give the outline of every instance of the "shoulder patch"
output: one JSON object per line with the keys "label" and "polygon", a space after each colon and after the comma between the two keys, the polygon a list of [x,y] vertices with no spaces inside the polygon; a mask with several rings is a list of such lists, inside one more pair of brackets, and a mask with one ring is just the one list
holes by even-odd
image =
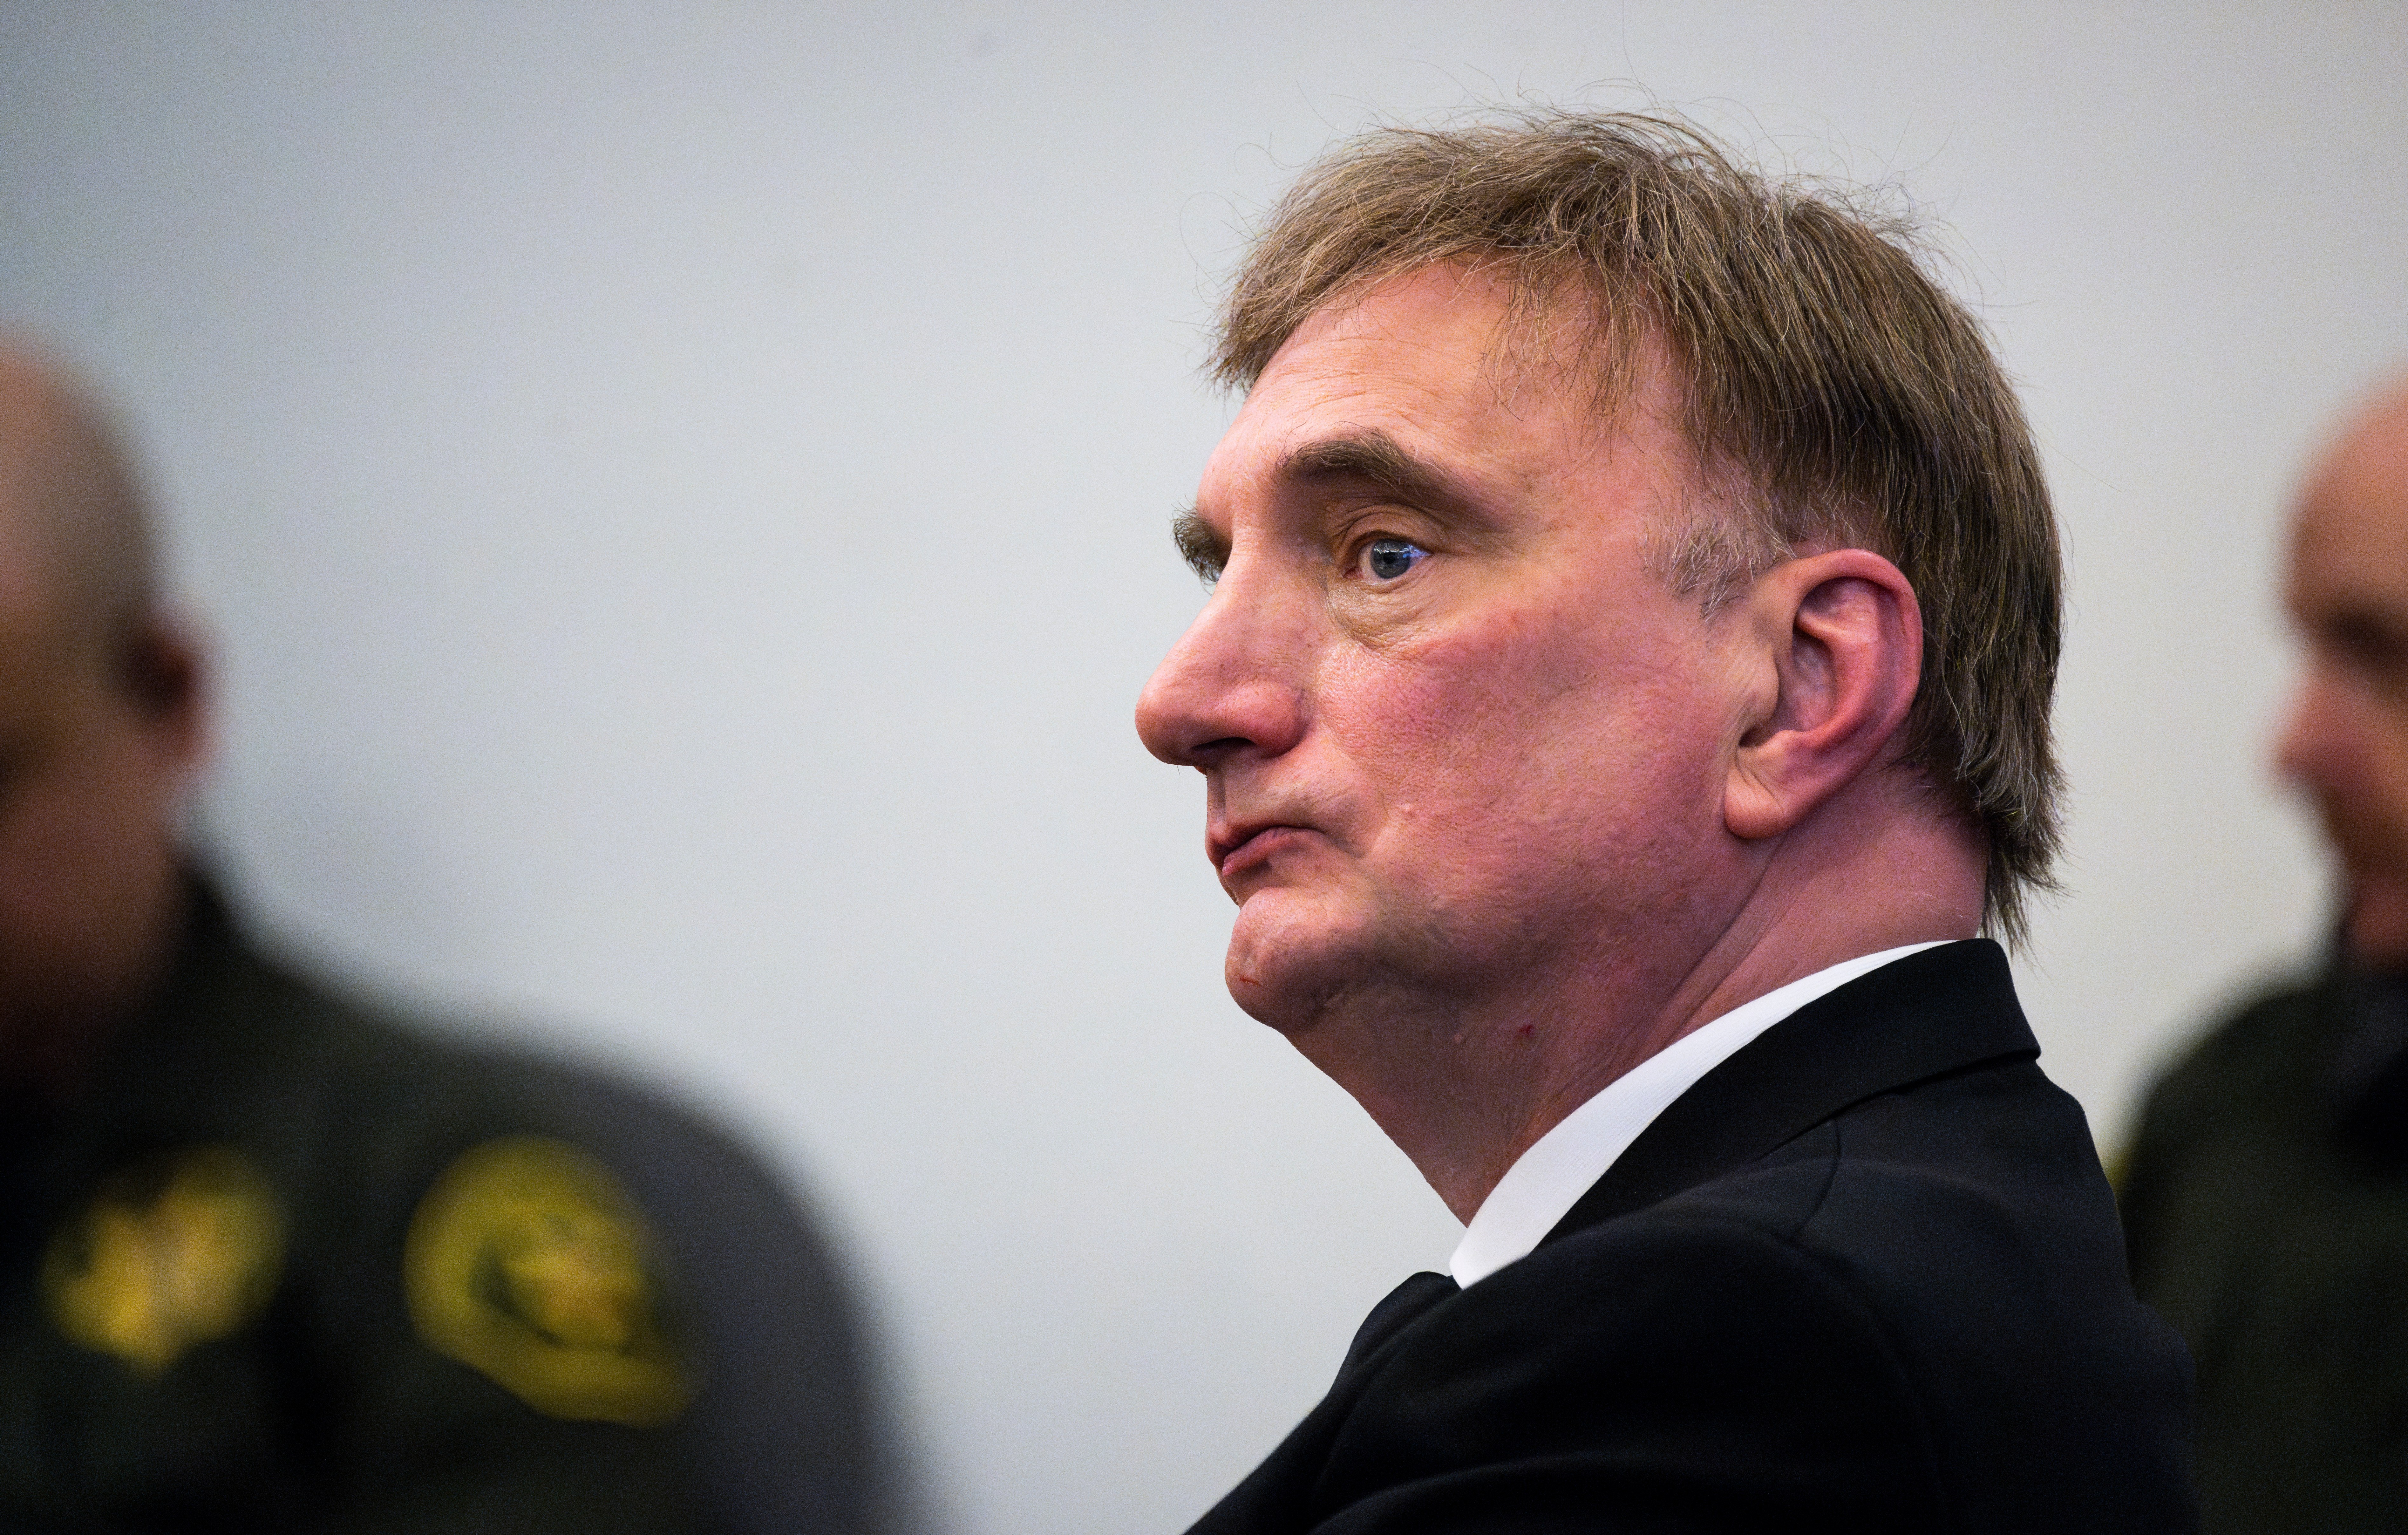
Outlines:
{"label": "shoulder patch", "polygon": [[284,1212],[264,1171],[251,1158],[231,1147],[210,1144],[148,1160],[109,1179],[54,1235],[43,1257],[41,1286],[48,1313],[63,1336],[81,1347],[114,1355],[144,1377],[156,1377],[189,1347],[238,1331],[266,1306],[282,1266],[285,1234]]}
{"label": "shoulder patch", "polygon": [[535,1135],[483,1142],[460,1155],[436,1182],[413,1215],[403,1255],[405,1289],[412,1322],[428,1347],[485,1374],[548,1416],[655,1427],[677,1417],[693,1397],[689,1370],[660,1327],[652,1274],[652,1241],[632,1200],[601,1162],[571,1144]]}

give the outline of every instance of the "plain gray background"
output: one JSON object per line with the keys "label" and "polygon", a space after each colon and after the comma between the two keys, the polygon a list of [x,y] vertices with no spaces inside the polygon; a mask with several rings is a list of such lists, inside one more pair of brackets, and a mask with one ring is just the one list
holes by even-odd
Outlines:
{"label": "plain gray background", "polygon": [[1010,1533],[1176,1529],[1249,1467],[1317,1395],[1361,1312],[1407,1271],[1443,1263],[1454,1223],[1354,1106],[1226,1000],[1218,972],[1228,911],[1201,856],[1199,783],[1144,756],[1128,723],[1138,687],[1200,601],[1165,531],[1232,408],[1197,381],[1201,326],[1243,222],[1306,158],[1378,114],[1419,117],[1484,99],[1684,107],[1765,163],[1898,184],[1938,222],[1952,281],[1993,325],[2044,442],[2070,538],[2074,605],[2059,718],[2076,790],[2069,897],[2044,912],[2019,973],[2051,1067],[2114,1147],[2146,1073],[2231,984],[2315,943],[2327,897],[2312,836],[2263,765],[2289,662],[2272,593],[2278,523],[2300,461],[2345,399],[2408,360],[2408,11],[2396,5],[1220,4],[1207,7],[16,4],[0,12],[0,320],[74,358],[125,410],[156,485],[185,588],[222,641],[222,739],[204,829],[269,928],[355,978],[627,1060],[718,1109],[808,1181],[871,1291],[942,1527]]}

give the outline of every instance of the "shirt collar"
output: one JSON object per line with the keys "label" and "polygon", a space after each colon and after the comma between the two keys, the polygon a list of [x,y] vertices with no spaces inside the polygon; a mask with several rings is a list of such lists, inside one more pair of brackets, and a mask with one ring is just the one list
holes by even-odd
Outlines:
{"label": "shirt collar", "polygon": [[1528,1254],[1661,1112],[1720,1063],[1799,1009],[1856,978],[1938,943],[1928,942],[1898,947],[1842,962],[1765,994],[1698,1027],[1622,1075],[1570,1112],[1522,1154],[1483,1201],[1450,1260],[1449,1270],[1459,1285],[1468,1286]]}

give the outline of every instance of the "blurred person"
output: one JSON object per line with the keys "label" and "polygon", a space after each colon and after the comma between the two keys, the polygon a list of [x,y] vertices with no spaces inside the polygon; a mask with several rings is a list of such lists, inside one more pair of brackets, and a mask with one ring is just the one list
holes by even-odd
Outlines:
{"label": "blurred person", "polygon": [[2286,606],[2304,647],[2304,669],[2276,751],[2282,771],[2315,804],[2339,868],[2344,913],[2334,943],[2315,973],[2253,1000],[2227,1017],[2152,1089],[2122,1180],[2121,1201],[2137,1286],[2187,1338],[2198,1364],[2198,1477],[2206,1528],[2215,1535],[2396,1530],[2408,1521],[2408,379],[2364,407],[2309,475],[2292,526]]}
{"label": "blurred person", "polygon": [[1139,703],[1144,744],[1205,777],[1208,853],[1238,910],[1226,964],[1231,996],[1356,1097],[1468,1227],[1450,1275],[1414,1276],[1371,1312],[1320,1405],[1195,1530],[1218,1535],[1654,1530],[2154,1531],[2189,1528],[2181,1344],[2130,1293],[2110,1192],[2079,1107],[2043,1077],[1994,930],[2014,934],[2057,842],[2050,720],[2062,583],[2055,520],[2020,409],[1972,319],[1923,275],[1889,225],[1739,166],[1694,129],[1649,117],[1544,114],[1440,131],[1383,131],[1310,169],[1257,237],[1222,316],[1216,371],[1248,394],[1175,532],[1211,595]]}
{"label": "blurred person", "polygon": [[8,1530],[862,1531],[880,1504],[860,1348],[837,1271],[782,1188],[725,1138],[646,1094],[568,1066],[423,1035],[348,1001],[254,950],[176,831],[208,732],[201,649],[161,605],[149,526],[135,484],[98,412],[41,361],[0,351],[0,1527]]}

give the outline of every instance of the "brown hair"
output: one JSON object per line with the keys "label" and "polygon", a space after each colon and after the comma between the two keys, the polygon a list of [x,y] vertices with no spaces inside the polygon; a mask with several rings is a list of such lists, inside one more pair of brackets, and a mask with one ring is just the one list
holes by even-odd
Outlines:
{"label": "brown hair", "polygon": [[1920,686],[1907,726],[1905,756],[1988,839],[1987,925],[2013,940],[2025,936],[2027,892],[2052,889],[2062,777],[2052,750],[2050,710],[2060,641],[2062,571],[2054,515],[2028,423],[1978,323],[1920,269],[1904,220],[1867,211],[1825,190],[1745,169],[1699,130],[1658,116],[1545,111],[1440,129],[1381,128],[1313,165],[1273,209],[1238,276],[1223,311],[1211,369],[1225,384],[1249,388],[1290,333],[1314,311],[1391,276],[1453,263],[1512,280],[1524,308],[1561,320],[1568,287],[1593,311],[1597,377],[1611,403],[1636,335],[1660,337],[1686,380],[1685,426],[1709,482],[1743,491],[1696,499],[1714,509],[1663,539],[1659,563],[1668,580],[1713,606],[1803,545],[1867,547],[1896,562],[1916,592],[1925,628]]}

